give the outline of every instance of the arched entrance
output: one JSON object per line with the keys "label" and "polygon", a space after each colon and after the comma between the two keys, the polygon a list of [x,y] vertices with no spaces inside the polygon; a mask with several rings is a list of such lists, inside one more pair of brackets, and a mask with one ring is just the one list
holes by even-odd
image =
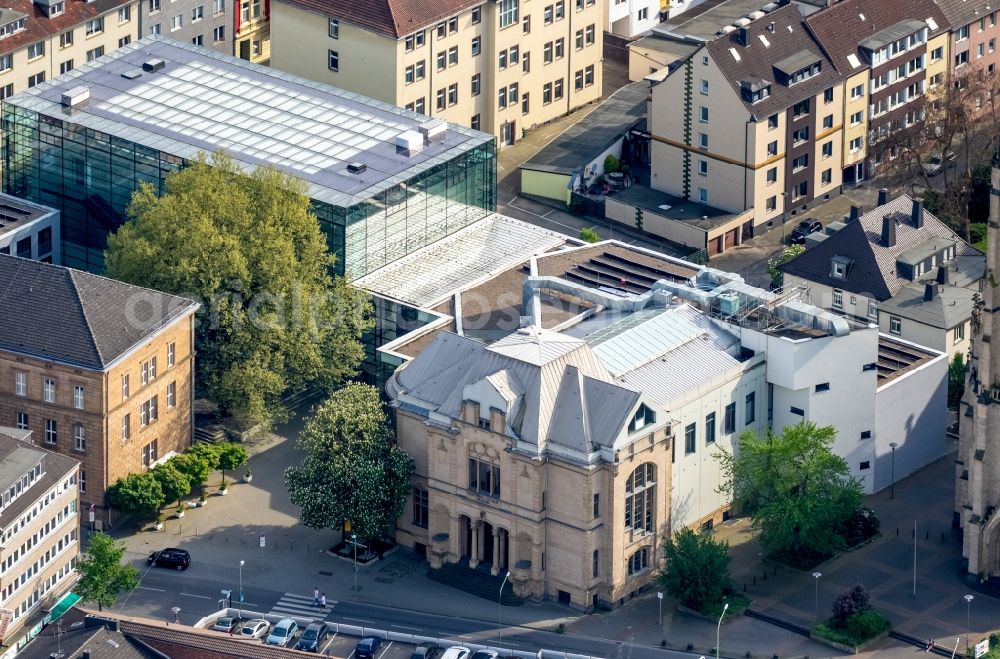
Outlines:
{"label": "arched entrance", "polygon": [[495,557],[494,551],[495,547],[494,537],[495,527],[488,522],[483,521],[481,535],[483,545],[481,555],[481,563],[493,565]]}
{"label": "arched entrance", "polygon": [[471,520],[468,516],[459,515],[459,531],[458,535],[459,549],[459,561],[467,560],[471,557],[472,543],[472,527]]}

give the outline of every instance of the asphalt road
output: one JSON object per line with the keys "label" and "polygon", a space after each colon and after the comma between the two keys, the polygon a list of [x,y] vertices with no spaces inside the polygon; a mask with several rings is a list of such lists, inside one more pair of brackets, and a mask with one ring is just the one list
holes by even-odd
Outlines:
{"label": "asphalt road", "polygon": [[[147,570],[141,563],[142,581],[140,589],[122,595],[113,611],[118,613],[171,621],[175,620],[174,606],[181,609],[175,616],[180,623],[189,625],[219,609],[223,590],[232,590],[235,607],[239,585],[212,579],[209,566],[192,566],[186,573],[157,568]],[[390,607],[341,600],[330,604],[330,611],[324,619],[332,622],[441,638],[444,642],[456,644],[469,643],[497,645],[497,622],[438,615]],[[535,653],[540,649],[617,659],[664,659],[697,656],[692,654],[633,644],[628,642],[558,633],[519,626],[504,626],[502,632],[502,647]],[[244,586],[245,600],[243,607],[254,612],[269,613],[287,594],[283,592]],[[307,592],[296,595],[309,597]]]}

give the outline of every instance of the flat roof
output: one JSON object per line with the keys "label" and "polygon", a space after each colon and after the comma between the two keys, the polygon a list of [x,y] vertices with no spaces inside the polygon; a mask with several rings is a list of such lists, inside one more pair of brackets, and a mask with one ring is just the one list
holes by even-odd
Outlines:
{"label": "flat roof", "polygon": [[725,225],[739,215],[710,206],[687,200],[649,187],[636,184],[611,194],[609,198],[614,199],[628,205],[639,207],[667,218],[684,222],[707,232]]}
{"label": "flat roof", "polygon": [[[337,206],[351,206],[494,138],[490,135],[448,123],[443,139],[410,156],[397,151],[395,139],[431,120],[425,116],[375,100],[197,46],[151,35],[5,100],[9,104],[57,118],[189,160],[201,152],[225,151],[240,165],[249,168],[269,163],[308,182],[310,197]],[[77,87],[89,88],[90,100],[72,109],[62,106],[62,94]],[[152,72],[143,71],[143,62],[160,58],[165,66]],[[361,162],[368,168],[358,175],[347,171],[347,164]]]}
{"label": "flat roof", "polygon": [[917,368],[927,362],[937,357],[940,353],[935,353],[915,345],[898,340],[884,334],[879,334],[878,345],[877,378],[879,387]]}
{"label": "flat roof", "polygon": [[[652,29],[654,33],[668,34],[677,38],[690,39],[698,41],[709,41],[715,38],[725,26],[732,25],[738,20],[755,11],[762,11],[766,6],[772,12],[781,4],[775,0],[706,0],[688,10],[671,17]],[[794,3],[804,16],[816,11],[820,8],[807,1],[800,0]]]}
{"label": "flat roof", "polygon": [[20,229],[36,220],[54,213],[54,209],[36,204],[8,194],[0,194],[0,236],[9,232]]}

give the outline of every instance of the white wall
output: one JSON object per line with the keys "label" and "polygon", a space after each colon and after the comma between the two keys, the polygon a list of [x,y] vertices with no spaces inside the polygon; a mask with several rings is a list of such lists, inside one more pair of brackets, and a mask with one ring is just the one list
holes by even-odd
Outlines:
{"label": "white wall", "polygon": [[[643,208],[643,230],[668,239],[683,245],[700,249],[707,247],[707,234],[703,230],[681,221],[671,220]],[[635,224],[635,207],[623,203],[609,196],[605,202],[605,214],[607,218],[617,221],[634,228]]]}
{"label": "white wall", "polygon": [[[9,253],[13,255],[17,254],[16,246],[18,241],[31,237],[31,258],[37,260],[46,255],[39,253],[38,232],[45,228],[51,228],[52,243],[51,256],[51,263],[61,264],[62,249],[61,245],[60,214],[59,210],[54,210],[48,214],[13,230],[0,234],[0,249],[9,249]],[[16,204],[27,204],[22,200],[18,199]]]}

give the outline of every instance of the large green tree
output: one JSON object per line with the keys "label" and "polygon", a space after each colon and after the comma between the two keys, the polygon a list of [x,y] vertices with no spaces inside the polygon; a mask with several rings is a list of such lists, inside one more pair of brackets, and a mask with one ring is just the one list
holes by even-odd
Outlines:
{"label": "large green tree", "polygon": [[847,462],[830,451],[837,433],[833,427],[819,427],[812,423],[805,422],[787,427],[778,436],[770,429],[763,435],[750,431],[741,433],[735,454],[722,449],[719,455],[722,465],[724,480],[721,491],[729,495],[738,509],[750,514],[752,523],[760,532],[760,540],[768,553],[792,562],[806,562],[832,552],[844,543],[842,532],[844,523],[861,506],[862,492],[860,484],[851,477]]}
{"label": "large green tree", "polygon": [[203,484],[207,478],[212,468],[202,453],[198,453],[194,452],[189,449],[189,451],[176,456],[170,460],[174,467],[188,479],[189,485],[189,489],[193,490]]}
{"label": "large green tree", "polygon": [[91,536],[88,549],[81,557],[77,565],[77,570],[80,576],[74,590],[84,601],[97,602],[99,609],[114,606],[121,592],[133,590],[138,587],[140,582],[138,570],[130,564],[123,564],[124,544],[115,541],[111,536],[99,532]]}
{"label": "large green tree", "polygon": [[168,502],[176,501],[179,507],[181,499],[191,493],[191,483],[189,475],[178,469],[175,463],[176,458],[156,466],[150,472],[158,482],[163,493],[164,500]]}
{"label": "large green tree", "polygon": [[150,472],[134,473],[118,479],[107,491],[108,499],[111,505],[124,512],[150,518],[163,504],[166,500],[162,487],[158,479]]}
{"label": "large green tree", "polygon": [[248,455],[245,449],[239,444],[232,442],[226,442],[219,447],[219,456],[218,465],[222,472],[222,479],[225,483],[225,474],[226,470],[234,470],[246,463],[248,459]]}
{"label": "large green tree", "polygon": [[732,585],[728,544],[716,540],[709,534],[695,532],[688,528],[683,528],[675,533],[671,539],[664,544],[664,567],[655,577],[657,584],[673,597],[685,605],[699,611],[721,604]]}
{"label": "large green tree", "polygon": [[245,425],[288,417],[282,394],[313,384],[330,390],[355,374],[364,354],[359,338],[372,324],[366,295],[330,274],[334,262],[302,181],[269,166],[246,172],[221,153],[210,160],[203,155],[183,169],[168,175],[162,195],[145,182],[134,194],[128,209],[129,221],[110,237],[105,259],[109,276],[134,284],[193,298],[203,303],[196,329],[197,381],[204,392]]}
{"label": "large green tree", "polygon": [[378,391],[373,387],[361,384],[350,384],[334,393],[306,422],[297,442],[304,455],[302,464],[286,469],[285,478],[292,502],[301,508],[301,520],[307,526],[318,529],[339,528],[347,519],[352,522],[352,530],[365,540],[387,534],[403,510],[414,467],[412,459],[395,444]]}

